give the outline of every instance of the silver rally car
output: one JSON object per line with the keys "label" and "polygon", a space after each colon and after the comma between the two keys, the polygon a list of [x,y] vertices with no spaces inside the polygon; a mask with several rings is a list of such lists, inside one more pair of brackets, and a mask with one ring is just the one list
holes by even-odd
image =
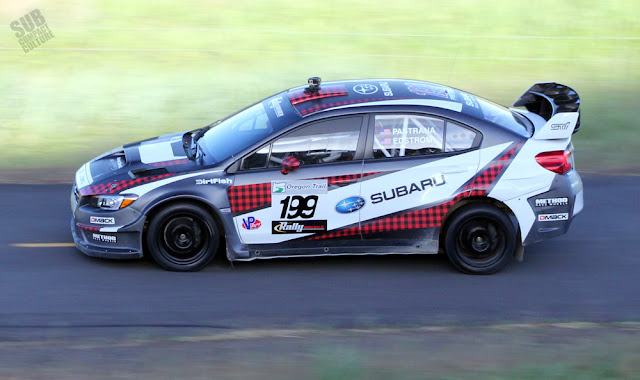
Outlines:
{"label": "silver rally car", "polygon": [[323,82],[314,77],[309,84],[279,93],[201,129],[158,137],[125,145],[97,157],[78,169],[71,196],[71,230],[77,248],[87,255],[108,258],[139,258],[148,252],[165,270],[190,271],[202,269],[217,255],[225,255],[230,260],[251,260],[261,258],[355,254],[434,254],[445,251],[454,267],[468,274],[490,274],[502,269],[512,257],[522,258],[523,246],[566,233],[573,217],[583,209],[583,185],[573,163],[572,135],[580,128],[579,97],[570,87],[554,83],[536,83],[509,109],[457,89],[422,81],[390,79]]}

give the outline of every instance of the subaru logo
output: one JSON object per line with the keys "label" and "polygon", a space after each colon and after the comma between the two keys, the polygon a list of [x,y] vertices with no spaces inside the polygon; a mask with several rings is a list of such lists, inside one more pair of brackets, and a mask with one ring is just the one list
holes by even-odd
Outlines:
{"label": "subaru logo", "polygon": [[365,200],[362,197],[355,196],[344,199],[337,203],[336,207],[336,211],[344,214],[354,212],[362,208],[365,204]]}

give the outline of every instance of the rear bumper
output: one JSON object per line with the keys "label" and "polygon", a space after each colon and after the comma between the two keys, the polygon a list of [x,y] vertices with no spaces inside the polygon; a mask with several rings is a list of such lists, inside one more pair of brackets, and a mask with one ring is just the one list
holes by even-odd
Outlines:
{"label": "rear bumper", "polygon": [[574,170],[564,175],[557,175],[552,186],[548,191],[528,198],[527,201],[535,216],[535,220],[528,234],[524,240],[522,245],[526,245],[562,235],[567,232],[574,217],[581,212],[584,206],[584,195],[582,182],[578,173]]}

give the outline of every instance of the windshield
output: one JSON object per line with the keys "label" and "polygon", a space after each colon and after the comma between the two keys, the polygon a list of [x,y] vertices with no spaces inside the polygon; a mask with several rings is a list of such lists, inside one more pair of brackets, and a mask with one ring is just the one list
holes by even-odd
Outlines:
{"label": "windshield", "polygon": [[530,137],[533,131],[533,127],[528,119],[502,106],[476,96],[476,99],[480,105],[484,118],[489,121],[507,128],[514,132],[525,136]]}
{"label": "windshield", "polygon": [[281,95],[276,95],[252,106],[224,120],[207,131],[197,143],[204,154],[204,163],[208,165],[217,163],[236,155],[245,149],[255,144],[275,132],[285,127],[298,118],[289,102],[285,102]]}

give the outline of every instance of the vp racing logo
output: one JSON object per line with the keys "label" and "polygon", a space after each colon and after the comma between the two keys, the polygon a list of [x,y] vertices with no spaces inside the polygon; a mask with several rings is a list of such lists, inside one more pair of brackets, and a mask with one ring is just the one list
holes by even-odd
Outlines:
{"label": "vp racing logo", "polygon": [[261,222],[254,217],[248,217],[242,219],[242,227],[247,230],[252,230],[257,229],[261,227]]}

